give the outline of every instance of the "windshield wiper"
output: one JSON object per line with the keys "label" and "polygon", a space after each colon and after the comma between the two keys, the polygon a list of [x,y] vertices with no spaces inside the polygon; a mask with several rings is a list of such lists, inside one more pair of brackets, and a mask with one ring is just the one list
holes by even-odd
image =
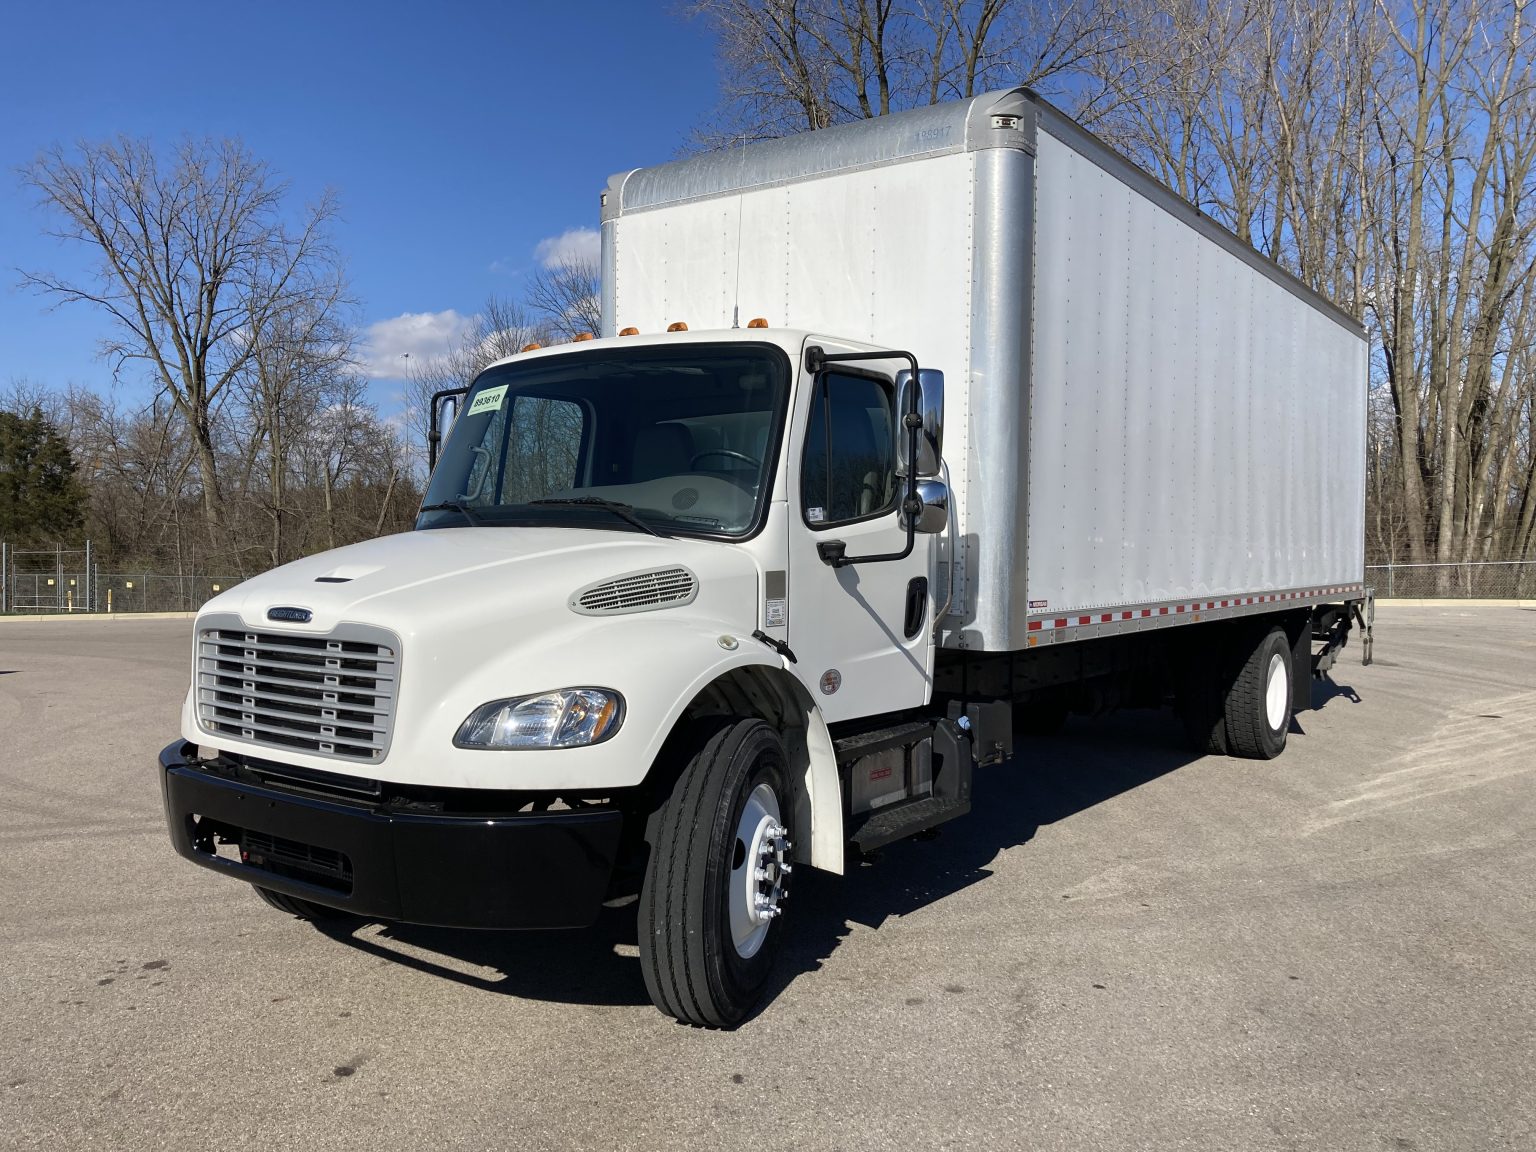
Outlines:
{"label": "windshield wiper", "polygon": [[648,524],[635,514],[633,506],[625,503],[589,496],[587,497],[543,498],[528,502],[534,506],[587,506],[600,508],[613,513],[643,531],[659,538],[666,538],[664,534]]}
{"label": "windshield wiper", "polygon": [[444,510],[451,510],[459,512],[472,526],[487,526],[462,498],[455,498],[450,500],[423,506],[420,511],[425,512]]}

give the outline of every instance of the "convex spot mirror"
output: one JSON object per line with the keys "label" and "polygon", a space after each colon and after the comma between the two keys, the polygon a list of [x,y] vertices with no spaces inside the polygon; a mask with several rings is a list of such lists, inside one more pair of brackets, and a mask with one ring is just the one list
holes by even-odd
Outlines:
{"label": "convex spot mirror", "polygon": [[[917,495],[922,507],[915,525],[915,531],[922,534],[935,534],[944,532],[949,522],[950,490],[940,478],[920,478],[917,484]],[[903,513],[902,524],[906,528],[907,518]]]}
{"label": "convex spot mirror", "polygon": [[[917,409],[922,419],[918,437],[918,452],[915,474],[921,477],[937,477],[941,472],[944,396],[944,376],[942,371],[922,368],[915,386],[910,369],[897,372],[898,411],[902,419],[911,408],[911,391],[914,386],[918,388]],[[897,450],[897,474],[904,476],[909,474],[908,452],[909,438],[898,423]]]}

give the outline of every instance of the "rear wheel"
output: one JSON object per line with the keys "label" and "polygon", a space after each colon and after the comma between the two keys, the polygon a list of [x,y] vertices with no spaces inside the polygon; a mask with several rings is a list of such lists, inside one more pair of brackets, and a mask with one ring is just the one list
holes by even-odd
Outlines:
{"label": "rear wheel", "polygon": [[1284,630],[1277,626],[1261,636],[1249,653],[1226,695],[1224,715],[1228,749],[1231,755],[1254,759],[1271,759],[1283,752],[1291,719],[1292,683],[1291,645]]}
{"label": "rear wheel", "polygon": [[298,918],[313,922],[334,921],[348,918],[349,914],[343,911],[296,897],[270,890],[254,884],[252,886],[256,893],[266,904],[275,909]]}
{"label": "rear wheel", "polygon": [[659,1010],[687,1024],[729,1028],[740,1022],[758,999],[768,977],[781,928],[779,918],[790,872],[788,828],[792,826],[782,741],[772,727],[757,719],[723,719],[712,728],[688,760],[668,799],[653,817],[650,854],[638,909],[640,964],[649,995]]}

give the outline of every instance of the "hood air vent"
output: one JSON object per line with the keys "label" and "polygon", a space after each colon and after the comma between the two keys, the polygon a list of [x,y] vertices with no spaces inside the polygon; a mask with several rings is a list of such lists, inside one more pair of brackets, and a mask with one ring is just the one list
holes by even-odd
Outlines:
{"label": "hood air vent", "polygon": [[577,613],[597,616],[639,612],[686,604],[694,600],[698,590],[697,579],[688,569],[678,567],[629,574],[581,589],[571,597],[570,606]]}

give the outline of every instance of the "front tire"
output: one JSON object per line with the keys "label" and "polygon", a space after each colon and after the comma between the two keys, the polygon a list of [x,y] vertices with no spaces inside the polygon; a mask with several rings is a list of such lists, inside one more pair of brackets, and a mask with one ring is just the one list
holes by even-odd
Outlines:
{"label": "front tire", "polygon": [[727,1029],[739,1023],[756,1003],[768,978],[781,929],[779,917],[788,882],[789,828],[793,826],[783,744],[775,729],[759,719],[723,718],[702,734],[666,801],[651,819],[651,849],[638,908],[640,962],[647,990],[656,1008],[683,1023]]}

